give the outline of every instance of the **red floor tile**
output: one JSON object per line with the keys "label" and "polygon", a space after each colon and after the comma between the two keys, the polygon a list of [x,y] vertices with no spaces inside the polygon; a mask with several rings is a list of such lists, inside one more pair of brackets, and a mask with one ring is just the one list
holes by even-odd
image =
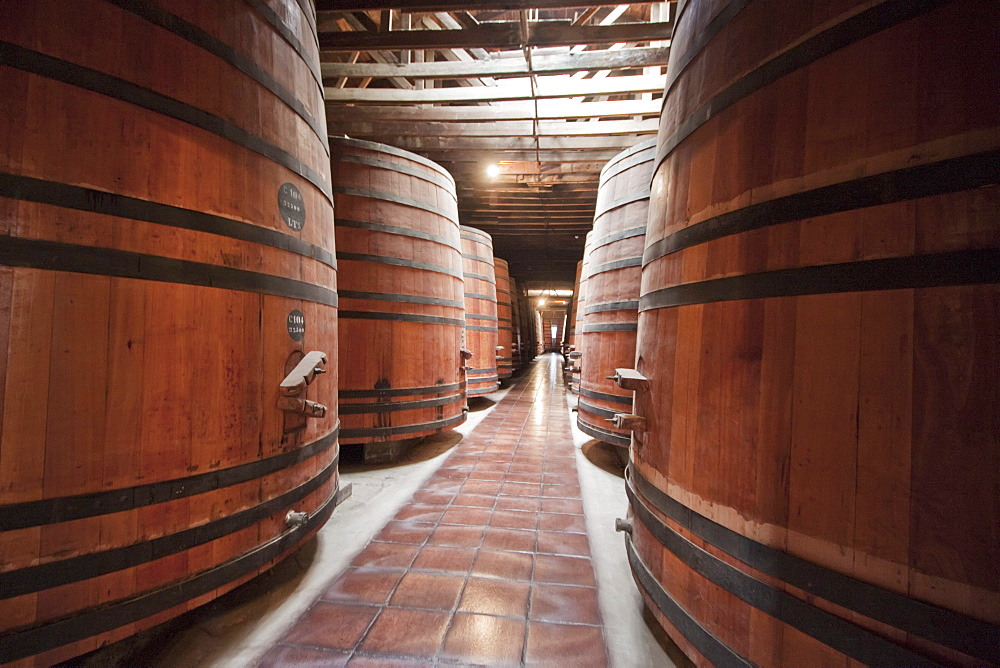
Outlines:
{"label": "red floor tile", "polygon": [[284,645],[277,645],[268,652],[258,664],[258,668],[276,668],[290,666],[324,668],[346,666],[351,653],[347,652],[328,651],[315,648]]}
{"label": "red floor tile", "polygon": [[418,555],[412,566],[413,569],[454,573],[466,573],[470,571],[477,551],[472,548],[463,548],[432,546],[425,546]]}
{"label": "red floor tile", "polygon": [[363,602],[382,605],[386,603],[390,595],[402,577],[402,571],[392,571],[364,568],[350,568],[337,579],[322,595],[322,599],[327,600]]}
{"label": "red floor tile", "polygon": [[561,584],[569,584],[587,586],[597,586],[592,565],[589,559],[581,557],[564,556],[544,554],[537,554],[535,560],[533,579],[537,582],[543,582]]}
{"label": "red floor tile", "polygon": [[508,581],[489,578],[470,577],[467,583],[458,609],[465,612],[472,612],[499,616],[526,617],[529,593],[529,585],[525,583]]}
{"label": "red floor tile", "polygon": [[367,655],[360,653],[356,653],[347,664],[349,668],[427,668],[429,661],[418,659],[409,659],[380,655]]}
{"label": "red floor tile", "polygon": [[516,529],[535,529],[537,524],[537,513],[533,512],[527,512],[503,510],[495,510],[489,523],[492,526]]}
{"label": "red floor tile", "polygon": [[489,509],[461,507],[450,507],[443,515],[441,519],[441,524],[477,526],[485,526],[493,511]]}
{"label": "red floor tile", "polygon": [[410,520],[391,521],[375,536],[374,540],[385,542],[392,542],[414,544],[421,544],[426,541],[435,527],[435,523],[425,522],[418,522]]}
{"label": "red floor tile", "polygon": [[361,639],[380,609],[374,606],[333,603],[320,601],[313,606],[295,625],[286,638],[287,643],[312,645],[318,647],[351,651]]}
{"label": "red floor tile", "polygon": [[465,575],[451,575],[411,572],[403,577],[390,601],[390,605],[394,606],[424,608],[450,611],[454,608],[465,584]]}
{"label": "red floor tile", "polygon": [[484,549],[479,551],[472,569],[472,576],[491,577],[512,580],[531,580],[533,568],[533,555],[526,553],[518,552],[493,551]]}
{"label": "red floor tile", "polygon": [[531,512],[537,511],[540,505],[540,498],[536,496],[498,496],[496,499],[496,508],[506,510],[532,511]]}
{"label": "red floor tile", "polygon": [[581,490],[578,485],[560,484],[544,484],[542,491],[542,496],[564,498],[577,499],[581,498]]}
{"label": "red floor tile", "polygon": [[601,620],[596,589],[590,587],[544,584],[532,585],[530,605],[530,619],[554,622],[579,623],[597,625],[601,624]]}
{"label": "red floor tile", "polygon": [[504,550],[511,551],[534,552],[536,543],[536,532],[498,527],[487,527],[482,544],[483,549]]}
{"label": "red floor tile", "polygon": [[552,498],[542,498],[541,503],[541,512],[558,513],[583,514],[583,508],[582,501],[574,499]]}
{"label": "red floor tile", "polygon": [[496,495],[499,491],[502,484],[498,481],[470,480],[463,485],[461,489],[462,493],[469,494],[479,494]]}
{"label": "red floor tile", "polygon": [[479,546],[485,531],[485,526],[439,525],[432,534],[428,542],[429,545],[474,548]]}
{"label": "red floor tile", "polygon": [[609,665],[606,649],[601,628],[597,626],[570,625],[541,622],[530,622],[526,651],[526,665],[567,666],[597,668],[602,668]]}
{"label": "red floor tile", "polygon": [[399,520],[408,520],[430,522],[438,522],[446,507],[442,505],[410,504],[400,509],[396,514],[394,519]]}
{"label": "red floor tile", "polygon": [[451,617],[450,613],[392,608],[386,608],[376,621],[362,643],[359,649],[366,653],[389,654],[398,654],[429,659],[434,657],[442,643]]}
{"label": "red floor tile", "polygon": [[453,492],[446,492],[431,490],[418,490],[413,496],[413,502],[418,504],[437,505],[446,505],[452,502],[455,495]]}
{"label": "red floor tile", "polygon": [[551,513],[543,513],[539,514],[538,527],[540,531],[581,533],[586,533],[586,525],[584,516],[580,515],[559,514]]}
{"label": "red floor tile", "polygon": [[393,570],[405,570],[413,560],[420,548],[416,545],[397,543],[375,542],[373,541],[358,555],[352,560],[351,565],[358,567],[367,566],[371,568],[379,568]]}
{"label": "red floor tile", "polygon": [[457,613],[446,638],[442,659],[464,663],[493,666],[520,666],[524,647],[526,624],[520,620],[477,614]]}
{"label": "red floor tile", "polygon": [[493,495],[469,494],[462,493],[456,496],[451,507],[461,506],[462,507],[474,507],[490,509],[494,506],[497,501],[497,497]]}
{"label": "red floor tile", "polygon": [[590,552],[587,534],[539,531],[537,536],[539,553],[544,553],[564,555],[589,556]]}

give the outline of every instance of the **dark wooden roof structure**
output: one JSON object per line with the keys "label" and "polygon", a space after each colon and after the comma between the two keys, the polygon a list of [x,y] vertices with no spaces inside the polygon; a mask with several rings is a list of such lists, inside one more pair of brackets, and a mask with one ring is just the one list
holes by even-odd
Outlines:
{"label": "dark wooden roof structure", "polygon": [[[571,287],[587,230],[591,229],[600,170],[612,156],[656,133],[667,64],[673,8],[669,2],[614,4],[577,0],[317,0],[317,26],[330,134],[380,142],[422,154],[446,168],[456,178],[461,222],[492,234],[496,254],[508,260],[513,274],[528,287]],[[500,172],[491,177],[486,170],[491,164]]]}

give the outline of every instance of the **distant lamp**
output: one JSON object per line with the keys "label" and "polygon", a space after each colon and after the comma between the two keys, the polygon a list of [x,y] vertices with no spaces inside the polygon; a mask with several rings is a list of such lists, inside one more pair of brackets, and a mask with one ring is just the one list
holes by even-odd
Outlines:
{"label": "distant lamp", "polygon": [[487,166],[486,171],[487,175],[491,178],[496,178],[500,173],[500,169],[499,165],[495,164],[491,164]]}
{"label": "distant lamp", "polygon": [[545,306],[546,302],[546,298],[544,296],[539,298],[538,302],[538,306],[540,307]]}

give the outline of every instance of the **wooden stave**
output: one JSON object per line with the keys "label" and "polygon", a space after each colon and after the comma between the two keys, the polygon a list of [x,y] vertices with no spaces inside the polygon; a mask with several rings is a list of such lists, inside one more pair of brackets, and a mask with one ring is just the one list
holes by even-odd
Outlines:
{"label": "wooden stave", "polygon": [[[499,386],[499,378],[495,361],[497,341],[496,319],[497,315],[495,274],[493,264],[492,238],[486,233],[467,226],[461,226],[461,236],[465,285],[465,302],[466,316],[465,347],[473,353],[473,357],[465,363],[473,369],[466,371],[467,393],[470,397],[495,391]],[[478,298],[473,295],[485,295],[492,298]],[[485,280],[477,276],[485,276],[493,280]],[[490,326],[491,330],[477,329]],[[485,317],[481,321],[473,316]],[[481,366],[484,359],[487,366]],[[470,326],[478,328],[473,330]]]}
{"label": "wooden stave", "polygon": [[[285,373],[285,357],[302,347],[285,332],[285,316],[295,308],[307,314],[305,345],[318,348],[335,334],[336,288],[328,173],[316,156],[325,155],[325,138],[319,133],[299,144],[220,98],[204,109],[245,133],[228,142],[204,127],[168,113],[170,105],[191,106],[178,89],[121,70],[113,52],[79,49],[82,21],[75,23],[71,49],[55,29],[40,35],[34,26],[49,20],[40,2],[7,15],[0,38],[8,40],[5,54],[26,54],[13,66],[0,66],[11,90],[36,91],[30,101],[8,98],[3,117],[20,129],[17,149],[3,151],[2,229],[9,239],[0,271],[0,301],[19,313],[30,303],[54,305],[48,315],[34,307],[12,331],[10,320],[0,324],[5,353],[0,376],[16,382],[26,327],[56,332],[76,325],[63,354],[98,348],[106,351],[104,372],[86,374],[95,384],[112,383],[120,390],[108,393],[126,414],[125,428],[82,429],[73,451],[58,455],[53,441],[48,464],[26,464],[50,470],[50,485],[27,485],[33,474],[12,472],[13,450],[6,448],[4,518],[21,520],[18,528],[0,532],[5,548],[4,577],[16,578],[21,595],[5,601],[4,661],[22,656],[21,664],[60,661],[152,625],[213,598],[267,568],[309,536],[289,532],[282,552],[226,581],[216,576],[210,589],[167,609],[141,613],[128,623],[104,622],[104,630],[90,633],[83,620],[169,590],[173,578],[214,572],[283,531],[287,507],[275,509],[273,501],[295,487],[314,489],[294,502],[296,510],[319,511],[336,495],[336,413],[308,426],[302,435],[282,444],[276,386]],[[158,459],[155,436],[141,439],[146,465],[125,436],[157,401],[178,401],[182,395],[162,384],[172,372],[127,374],[158,347],[190,357],[192,374],[218,376],[219,365],[243,357],[267,338],[272,352],[224,384],[203,382],[200,389],[217,400],[234,395],[258,415],[241,430],[267,434],[250,449],[235,445],[219,420],[197,418],[202,443],[219,439],[223,448]],[[164,180],[134,178],[157,150],[169,152],[165,131],[190,138],[190,152],[174,155],[175,165],[195,165],[206,151],[241,168],[252,164],[263,181],[275,184],[246,199],[220,198]],[[186,523],[207,525],[242,512],[262,518],[246,528],[260,533],[259,541],[232,533],[152,562],[146,557],[128,566],[97,571],[68,566],[140,548],[149,539],[181,545]],[[163,27],[123,11],[112,24],[131,25],[147,53],[178,44],[207,71],[224,72],[232,86],[250,90],[261,85],[251,71],[232,75],[231,63],[207,47],[185,44]],[[220,475],[326,439],[327,447],[263,476],[175,497],[132,498],[132,487],[184,490],[204,471]],[[85,137],[96,137],[110,124],[148,133],[146,145],[120,145],[119,161],[104,156],[99,169],[82,169],[96,155]],[[306,201],[307,225],[292,236],[275,207],[277,186],[284,182],[296,184]],[[160,94],[160,108],[130,104],[130,90],[101,92],[76,74],[90,67],[98,85],[128,75]],[[261,93],[261,120],[291,128],[309,128],[302,114],[319,95],[292,110],[273,91]],[[149,328],[163,314],[194,331],[215,321],[216,345],[183,341]],[[90,476],[75,471],[87,454],[81,440],[109,456],[97,481],[108,503],[91,504]],[[47,146],[67,133],[45,126],[60,123],[57,111],[88,120],[89,135],[60,146],[58,157]],[[112,411],[88,400],[57,419],[54,439],[63,421],[97,423],[97,411]],[[49,399],[70,408],[76,385],[65,380],[47,385]],[[55,548],[70,570],[51,588],[34,572],[57,566]],[[238,315],[195,318],[190,304],[213,305]],[[308,391],[310,398],[330,405],[336,385],[319,383]],[[30,103],[41,97],[62,101],[28,123]],[[46,409],[43,400],[28,412],[14,407],[24,401],[7,391],[8,418]],[[23,420],[4,420],[10,440]],[[53,76],[38,63],[67,63]],[[79,364],[71,359],[57,367],[72,375]],[[239,137],[258,137],[259,144],[243,144]],[[284,90],[309,92],[292,82]],[[136,399],[120,402],[126,388]],[[300,163],[280,158],[298,153]],[[266,26],[256,37],[268,40]],[[100,113],[77,114],[88,107]]]}
{"label": "wooden stave", "polygon": [[607,421],[617,413],[631,413],[632,391],[619,388],[607,378],[615,373],[615,368],[633,368],[635,361],[639,289],[649,198],[649,184],[656,147],[656,140],[647,140],[625,150],[610,160],[602,171],[592,232],[594,236],[588,252],[587,300],[582,317],[583,329],[578,335],[582,354],[581,363],[577,425],[585,433],[612,445],[627,448],[630,443],[630,431],[615,427]]}
{"label": "wooden stave", "polygon": [[[711,145],[707,143],[708,130],[715,121],[710,118],[706,123],[693,126],[677,145],[670,144],[670,150],[661,150],[659,169],[671,173],[666,176],[658,172],[657,179],[671,180],[670,186],[654,181],[654,193],[657,185],[663,189],[669,189],[677,198],[665,204],[659,201],[660,210],[650,214],[650,235],[646,249],[643,283],[643,298],[646,304],[640,307],[640,343],[645,335],[647,340],[657,336],[660,340],[670,340],[676,332],[700,331],[701,326],[728,327],[731,331],[743,331],[742,337],[751,338],[756,325],[742,330],[733,329],[749,317],[777,323],[779,318],[795,315],[794,304],[804,305],[812,315],[821,317],[844,307],[845,300],[864,305],[865,313],[883,314],[884,322],[892,322],[894,327],[903,328],[900,323],[909,322],[905,329],[911,329],[911,336],[920,336],[919,328],[911,323],[918,321],[914,313],[923,309],[923,319],[938,320],[940,326],[952,328],[953,336],[960,337],[979,328],[974,323],[988,320],[984,314],[995,313],[997,309],[995,272],[992,275],[989,270],[954,270],[954,264],[991,262],[996,248],[995,223],[991,234],[990,223],[973,215],[967,224],[966,232],[955,234],[949,242],[945,242],[942,234],[935,234],[932,227],[936,213],[948,212],[949,215],[962,211],[995,211],[998,207],[994,172],[976,154],[985,146],[988,152],[996,146],[996,127],[991,128],[988,122],[989,112],[978,109],[973,113],[954,115],[962,119],[951,125],[939,123],[942,116],[934,117],[937,124],[927,123],[922,131],[931,143],[922,145],[937,147],[923,154],[916,148],[903,149],[894,154],[891,150],[882,154],[872,154],[870,171],[887,175],[857,180],[857,186],[850,180],[862,171],[831,168],[817,176],[785,181],[799,187],[806,183],[808,187],[819,187],[814,198],[825,197],[828,203],[832,195],[833,188],[828,188],[831,194],[822,190],[826,183],[838,184],[840,196],[845,199],[843,193],[860,193],[861,196],[854,195],[858,204],[841,204],[827,213],[811,211],[797,219],[792,214],[799,205],[799,210],[805,210],[792,197],[782,210],[775,208],[773,213],[758,204],[758,209],[752,209],[747,200],[738,198],[730,202],[711,201],[703,192],[700,201],[693,205],[688,198],[687,183],[678,180],[677,166],[689,159],[692,145],[701,151],[702,156]],[[809,296],[809,289],[779,297],[779,284],[773,283],[770,291],[760,298],[747,297],[745,303],[720,301],[699,306],[692,301],[681,301],[676,306],[665,307],[667,297],[674,299],[670,293],[653,296],[650,294],[662,286],[675,283],[696,283],[703,280],[749,273],[787,269],[796,272],[796,266],[804,269],[817,262],[836,263],[843,262],[843,272],[856,272],[866,269],[864,264],[855,261],[859,259],[835,248],[817,260],[816,245],[813,244],[813,258],[799,256],[797,252],[745,259],[742,263],[718,261],[726,257],[735,258],[740,248],[745,255],[754,255],[748,250],[755,244],[771,242],[771,249],[777,245],[788,245],[788,242],[800,236],[805,237],[812,224],[812,229],[844,229],[844,240],[861,233],[854,231],[862,224],[855,219],[868,216],[865,239],[876,240],[881,235],[885,246],[876,254],[861,257],[876,259],[873,272],[883,265],[891,272],[905,273],[882,290],[873,289],[862,281],[871,281],[876,274],[857,273],[858,278],[840,279],[840,284],[867,292],[852,292],[850,289],[837,296],[835,290],[829,296]],[[899,587],[892,582],[901,571],[905,591],[915,588],[922,591],[921,595],[913,595],[912,605],[922,605],[927,600],[938,613],[952,608],[959,617],[957,623],[937,625],[961,628],[963,623],[970,627],[982,623],[971,617],[961,621],[961,614],[989,617],[995,625],[996,618],[990,616],[990,610],[998,610],[996,582],[983,588],[966,583],[920,573],[906,560],[893,564],[892,560],[884,559],[884,555],[873,557],[869,554],[866,568],[856,564],[856,572],[851,573],[860,583],[872,582],[890,592]],[[801,533],[753,522],[753,509],[719,501],[717,496],[705,495],[704,489],[697,493],[687,491],[684,484],[676,481],[673,471],[669,477],[656,469],[666,465],[662,454],[649,455],[650,445],[644,446],[643,453],[633,457],[633,466],[655,482],[656,487],[686,501],[695,511],[702,513],[710,520],[752,537],[764,545],[787,548],[790,554],[804,555],[836,572],[845,570],[820,551],[818,544],[813,544],[812,549]],[[905,48],[887,57],[887,52],[893,49],[892,39],[902,39],[897,35],[918,32],[932,35],[937,28],[941,31],[962,32],[958,26],[964,26],[964,32],[969,32],[971,18],[977,11],[996,11],[976,3],[952,3],[949,7],[934,8],[938,6],[933,2],[923,8],[903,7],[904,11],[914,11],[918,14],[899,19],[901,27],[896,30],[896,36],[891,25],[873,38],[869,38],[868,49],[878,49],[877,56],[869,53],[864,57],[853,55],[855,65],[889,61],[898,68],[902,62],[910,62],[916,67],[917,58],[906,58]],[[913,631],[909,636],[894,624],[887,624],[879,615],[867,616],[851,607],[841,608],[821,597],[814,599],[817,607],[832,610],[837,615],[855,621],[862,629],[872,629],[937,661],[965,663],[973,661],[970,656],[983,657],[985,649],[966,646],[962,651],[960,639],[930,640]],[[737,225],[745,207],[746,213],[741,219],[748,220],[750,216],[765,220],[777,219],[777,223],[761,231],[751,227],[742,233],[734,231],[727,236],[718,227],[714,228],[714,235],[699,235],[695,224],[708,220],[710,225]],[[753,633],[759,637],[777,634],[778,639],[783,628],[786,634],[796,633],[800,643],[809,638],[783,623],[748,607],[752,623],[757,625]],[[652,359],[651,346],[645,345],[646,359],[642,359],[644,348],[641,342],[639,354],[643,368],[662,370],[661,373],[690,374],[695,367],[683,363],[684,349],[677,348],[677,364]],[[893,110],[885,115],[897,121],[914,105],[912,89],[907,94],[901,94],[905,89],[892,91],[893,80],[878,92],[891,103],[886,106]],[[850,68],[842,63],[835,65],[836,59],[845,57],[842,52],[827,56],[827,60],[816,65],[804,65],[815,78],[830,77],[832,68],[839,66],[845,77],[859,77],[858,67]],[[664,129],[668,140],[675,132],[683,132],[684,113],[672,107],[668,100],[661,120],[661,143],[664,138]],[[923,244],[919,245],[920,253],[931,253],[916,262],[907,260],[906,233],[888,233],[908,220],[910,235],[915,227],[917,238],[925,237]],[[668,78],[668,92],[673,84],[675,91],[685,90],[685,77],[705,77],[705,71],[696,57],[686,62],[692,63],[689,74],[673,64],[671,77],[676,77],[676,82]],[[790,645],[782,646],[780,642],[770,643],[770,654],[752,655],[749,658],[766,662],[804,660],[808,655],[798,655],[797,659],[790,652]],[[699,27],[691,28],[688,37],[712,27],[709,25],[715,14],[707,10],[709,3],[700,3],[702,11],[698,11],[699,3],[690,3],[684,8],[689,10],[693,4],[696,11],[690,13],[691,24]],[[757,53],[758,60],[742,57],[726,61],[726,66],[737,69],[727,71],[725,75],[717,71],[711,74],[720,86],[722,81],[729,82],[739,68],[751,68],[763,59]],[[967,92],[977,88],[969,85],[970,78],[937,86],[951,86],[951,91],[928,99],[968,100],[971,103],[975,96],[960,91],[964,85]],[[768,643],[748,646],[743,638],[737,638],[727,629],[707,628],[742,651],[762,651]],[[934,287],[907,267],[941,271],[954,277],[945,279],[945,285]],[[661,623],[691,656],[705,659],[681,633],[659,614]],[[857,103],[853,80],[845,86],[830,85],[829,90],[849,89],[843,97],[848,100],[848,113],[844,115],[850,117],[850,110],[871,108]],[[731,118],[737,118],[735,112],[747,110],[740,107],[740,99],[734,103],[732,115],[724,108],[717,112],[719,119],[714,127],[735,127]],[[755,204],[770,197],[780,198],[788,192],[777,188],[769,192],[755,180],[750,183],[760,195],[754,198]],[[826,656],[830,661],[843,661],[844,655],[819,642],[810,660],[817,656]],[[873,198],[865,199],[864,188],[868,187],[868,180],[880,185],[882,193],[890,193],[887,199],[872,202]],[[648,563],[655,563],[664,548],[645,538],[647,546],[638,548],[647,557],[654,560]],[[984,182],[969,181],[963,187],[961,178],[951,178],[960,168],[966,174],[985,170]],[[739,190],[737,178],[732,178],[742,172],[727,165],[722,169],[731,168],[720,179],[733,191]],[[685,100],[685,109],[697,109],[698,103],[713,96],[717,90],[709,87],[699,91],[703,96],[694,100]],[[747,127],[767,127],[759,122],[759,109],[765,102],[756,101],[756,107],[751,107],[749,102],[744,107],[750,107],[749,115],[757,112],[758,116],[747,120]],[[925,56],[928,62],[945,63],[952,57],[939,47],[935,54]],[[799,112],[795,102],[783,104],[786,118],[794,118],[805,113]],[[651,398],[637,408],[637,412],[646,415],[657,415],[653,407],[655,403]],[[915,131],[895,138],[900,146],[906,142],[916,145],[919,141]],[[914,161],[932,161],[944,157],[942,162],[906,168],[905,158],[913,156]],[[866,522],[872,522],[877,511],[872,509],[881,506],[891,506],[894,504],[860,504],[869,513]],[[996,553],[995,541],[991,548],[988,538],[971,552]],[[937,180],[947,184],[923,185],[914,179],[927,178],[927,184],[932,180],[922,174],[945,175]],[[813,17],[783,16],[783,23],[796,26]],[[892,374],[883,379],[882,386],[897,382],[897,376],[915,377],[915,372]],[[990,360],[990,343],[979,343],[978,355]],[[665,390],[657,380],[649,397],[666,397]],[[923,355],[942,343],[931,342],[924,331]],[[878,350],[877,335],[869,335],[866,344],[868,351]],[[686,210],[691,212],[689,226],[695,234],[689,234],[684,227],[685,218],[677,214]],[[873,143],[878,151],[895,147],[884,138]],[[719,137],[720,144],[728,142],[731,147],[740,140],[739,136]],[[947,281],[982,283],[968,287],[947,286]],[[747,283],[745,288],[736,288],[752,295],[754,289],[750,285],[757,285],[759,290],[763,282]],[[678,240],[669,246],[660,240],[667,236],[666,230]],[[801,599],[808,595],[787,584],[783,585]],[[723,555],[734,564],[747,571],[747,566],[738,559]],[[676,55],[684,53],[683,40],[675,40]],[[719,356],[738,360],[738,351],[727,351]],[[720,343],[717,335],[713,341],[705,338],[704,347],[714,347]],[[757,28],[767,23],[759,14],[752,16]],[[780,331],[777,324],[768,325],[768,331],[773,338]],[[877,374],[872,372],[871,379],[862,376],[862,380],[870,389]],[[974,558],[965,557],[965,566],[975,572]],[[762,133],[775,143],[781,145],[782,137],[775,137],[773,133]],[[672,460],[693,455],[676,453],[679,448],[674,444]],[[954,138],[950,145],[943,143],[942,136],[952,132]],[[976,74],[996,79],[996,72],[988,70]],[[783,403],[775,403],[775,394],[769,400],[776,413]],[[857,21],[867,20],[866,8],[861,8]],[[953,304],[964,301],[966,304],[964,315]],[[790,87],[783,81],[772,84],[776,88],[784,86],[787,93]],[[910,343],[911,359],[916,360],[915,344]],[[975,407],[966,415],[975,424]],[[688,595],[675,587],[672,594],[683,597]],[[794,341],[794,330],[784,336],[786,341]],[[922,548],[914,544],[909,550],[912,553],[914,549],[927,551],[928,544]],[[665,574],[658,575],[661,583],[672,579]],[[885,7],[876,7],[872,11],[881,11],[895,3],[885,3]],[[786,79],[802,79],[798,74],[792,72]],[[753,154],[753,150],[744,148],[740,156]],[[944,312],[951,314],[944,320],[950,324],[945,326],[941,322]],[[920,219],[928,229],[920,235]],[[696,575],[678,574],[681,579],[698,577]],[[770,362],[772,374],[777,372],[776,362]],[[693,288],[688,293],[690,300],[698,294]],[[859,521],[859,529],[863,537],[867,531]],[[896,107],[897,100],[902,99],[903,111]],[[940,588],[951,589],[951,594],[934,590]],[[776,343],[768,343],[773,357]],[[746,343],[748,351],[760,347]],[[885,77],[886,79],[901,78],[902,74]],[[969,533],[980,536],[982,542],[983,531]],[[725,23],[718,34],[725,36]],[[929,383],[926,372],[919,372],[925,376],[924,384]],[[827,22],[823,27],[828,28],[837,22]],[[912,370],[921,368],[914,360]],[[718,299],[721,292],[715,291],[713,299]],[[744,285],[733,280],[725,284]],[[931,396],[939,396],[940,392],[930,391]],[[682,408],[673,408],[675,417]],[[746,26],[741,26],[745,42]],[[864,49],[854,46],[854,54]],[[942,352],[930,353],[929,359]],[[680,430],[689,429],[681,422]],[[962,57],[954,58],[951,62],[957,63]],[[878,317],[869,315],[870,323]],[[884,355],[882,365],[889,365]],[[907,287],[906,282],[911,280],[913,287]],[[813,239],[821,238],[818,233],[813,234]],[[925,17],[919,13],[924,11],[930,12]],[[828,278],[830,273],[817,273]],[[818,286],[820,278],[812,279]],[[890,126],[886,123],[878,127],[886,128]],[[704,170],[704,158],[699,169]],[[692,591],[707,585],[697,585]],[[916,482],[906,481],[907,487]],[[949,39],[935,40],[948,43]],[[977,106],[992,108],[989,104]],[[929,315],[937,309],[938,315]],[[685,261],[683,268],[677,263]],[[716,64],[723,62],[716,57]],[[713,229],[707,225],[701,229]],[[998,660],[992,655],[990,661]],[[784,176],[793,176],[789,171]],[[978,85],[989,89],[989,85]],[[811,220],[800,220],[811,216]],[[943,254],[934,255],[935,250]],[[881,327],[892,331],[892,327]],[[823,304],[818,310],[816,304]],[[972,355],[967,349],[965,355]],[[927,484],[920,484],[922,490]],[[681,65],[686,65],[682,57]],[[852,208],[860,212],[854,214]],[[679,225],[671,221],[681,221]],[[707,257],[709,267],[705,267]],[[864,552],[859,552],[858,560]],[[892,400],[899,403],[898,397]]]}
{"label": "wooden stave", "polygon": [[[414,439],[440,432],[464,421],[466,390],[459,353],[465,328],[465,305],[461,233],[459,229],[454,181],[448,172],[435,163],[410,152],[373,142],[331,137],[331,159],[337,215],[338,260],[342,268],[341,358],[359,361],[351,368],[341,366],[342,443],[353,445]],[[405,399],[389,400],[375,388],[384,379],[393,391],[406,392]],[[408,369],[397,361],[412,358],[414,348],[425,352],[421,368]],[[405,193],[392,190],[401,183],[408,184]],[[435,390],[435,384],[461,389]]]}

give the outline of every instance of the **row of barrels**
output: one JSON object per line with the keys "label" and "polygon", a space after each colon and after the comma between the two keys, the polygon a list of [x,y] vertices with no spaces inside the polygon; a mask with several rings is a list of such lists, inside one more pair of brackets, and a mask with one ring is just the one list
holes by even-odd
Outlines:
{"label": "row of barrels", "polygon": [[[628,520],[621,523],[634,579],[661,626],[697,665],[1000,665],[1000,422],[1000,327],[1000,61],[996,57],[1000,4],[986,0],[809,3],[690,0],[678,4],[661,123],[653,155],[645,239],[609,241],[609,232],[592,231],[577,310],[583,313],[581,428],[593,429],[589,414],[629,413]],[[597,390],[617,407],[619,394],[588,382],[590,314],[609,324],[636,323],[634,356],[617,382],[634,400],[615,409],[597,402]],[[627,256],[633,258],[631,295],[609,292],[600,268]],[[628,301],[628,316],[611,304]],[[613,244],[636,245],[616,255]]]}
{"label": "row of barrels", "polygon": [[413,154],[377,145],[327,138],[313,0],[121,2],[38,0],[5,4],[0,29],[0,331],[0,664],[49,665],[89,651],[204,604],[276,564],[314,535],[348,494],[337,475],[341,444],[389,444],[435,432],[463,421],[466,396],[496,388],[496,363],[499,326],[489,236],[458,226],[454,181],[442,168]]}

